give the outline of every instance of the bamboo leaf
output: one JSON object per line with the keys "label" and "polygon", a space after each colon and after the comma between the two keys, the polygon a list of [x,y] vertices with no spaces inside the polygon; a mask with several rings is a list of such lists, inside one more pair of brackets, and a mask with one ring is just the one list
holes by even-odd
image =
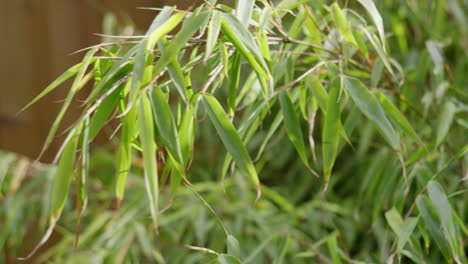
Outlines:
{"label": "bamboo leaf", "polygon": [[384,109],[392,118],[394,120],[400,125],[402,129],[416,140],[420,145],[425,146],[425,145],[420,138],[404,115],[400,112],[396,106],[392,104],[392,102],[381,92],[377,92],[376,95]]}
{"label": "bamboo leaf", "polygon": [[79,63],[69,68],[50,84],[38,95],[30,102],[19,111],[23,111],[30,107],[33,104],[52,91],[61,84],[76,74],[80,69],[83,63]]}
{"label": "bamboo leaf", "polygon": [[429,232],[432,238],[436,243],[443,255],[447,261],[451,259],[450,256],[448,245],[440,228],[440,224],[437,221],[432,215],[431,210],[428,199],[424,196],[419,196],[416,200],[417,207],[420,212],[425,224],[426,228]]}
{"label": "bamboo leaf", "polygon": [[441,144],[444,140],[448,133],[456,112],[456,107],[451,101],[447,101],[443,106],[442,112],[438,121],[436,139],[436,144],[437,146]]}
{"label": "bamboo leaf", "polygon": [[236,13],[237,17],[245,27],[249,26],[250,19],[252,15],[253,7],[254,9],[255,0],[237,0],[236,3]]}
{"label": "bamboo leaf", "polygon": [[236,105],[237,89],[239,84],[240,72],[241,63],[240,62],[240,54],[237,52],[235,52],[232,58],[230,65],[231,67],[229,71],[229,84],[228,105],[229,115],[230,117],[234,116],[235,109]]}
{"label": "bamboo leaf", "polygon": [[323,167],[325,180],[325,189],[326,191],[331,174],[334,163],[336,158],[338,146],[339,138],[340,111],[340,102],[338,101],[339,97],[340,89],[340,79],[336,78],[330,85],[330,93],[327,104],[327,108],[322,136],[322,140],[323,146],[322,145],[323,159]]}
{"label": "bamboo leaf", "polygon": [[146,94],[142,94],[137,107],[137,113],[140,129],[140,138],[143,151],[144,172],[146,189],[149,201],[154,228],[158,229],[158,201],[159,197],[157,164],[155,156],[156,152],[156,145],[154,141],[154,125],[150,101]]}
{"label": "bamboo leaf", "polygon": [[211,54],[218,40],[218,38],[221,28],[221,15],[219,11],[213,10],[210,22],[208,26],[208,31],[206,47],[205,56],[205,61],[207,61]]}
{"label": "bamboo leaf", "polygon": [[[180,65],[177,59],[178,58],[174,58],[167,66],[168,71],[170,76],[173,81],[176,88],[183,100],[187,102],[187,96],[188,98],[187,91],[187,87],[185,77],[183,73]],[[167,48],[168,43],[169,44],[165,38],[161,39],[163,40],[160,40],[158,45],[162,54],[164,54]]]}
{"label": "bamboo leaf", "polygon": [[59,218],[65,204],[70,184],[74,174],[75,154],[77,147],[79,137],[79,133],[82,128],[77,127],[70,132],[71,137],[65,147],[61,157],[58,164],[57,173],[54,179],[50,203],[50,215],[52,223]]}
{"label": "bamboo leaf", "polygon": [[153,75],[157,75],[175,58],[177,54],[183,46],[187,44],[188,40],[196,33],[209,17],[207,12],[201,12],[196,14],[192,14],[186,21],[181,29],[177,34],[175,38],[170,42],[166,51],[159,59],[156,63],[153,68]]}
{"label": "bamboo leaf", "polygon": [[91,120],[89,131],[89,140],[93,140],[99,132],[106,122],[114,109],[117,103],[121,93],[121,89],[117,89],[112,93],[107,97],[106,97],[98,107]]}
{"label": "bamboo leaf", "polygon": [[237,49],[241,49],[242,54],[246,57],[247,61],[259,72],[250,60],[251,56],[247,56],[243,53],[247,50],[252,54],[255,59],[263,68],[264,72],[269,73],[267,65],[263,58],[262,54],[255,40],[252,35],[244,25],[234,16],[231,14],[222,13],[222,28],[223,32],[233,44]]}
{"label": "bamboo leaf", "polygon": [[304,142],[300,122],[291,99],[285,91],[280,91],[279,98],[282,111],[287,131],[288,137],[295,147],[301,159],[307,168],[310,168],[306,153],[305,146],[306,146]]}
{"label": "bamboo leaf", "polygon": [[385,35],[383,23],[382,18],[375,5],[373,1],[371,0],[358,0],[358,1],[367,11],[371,16],[376,26],[380,36],[384,51],[385,51]]}
{"label": "bamboo leaf", "polygon": [[210,119],[215,127],[217,132],[225,146],[227,150],[241,170],[250,177],[250,179],[254,184],[257,189],[258,193],[260,193],[260,185],[257,173],[250,157],[237,132],[219,103],[212,95],[206,94],[201,98]]}
{"label": "bamboo leaf", "polygon": [[344,16],[337,2],[334,2],[331,7],[332,12],[336,26],[337,26],[338,30],[345,40],[351,44],[355,47],[358,48],[357,42],[356,41],[351,30],[351,26],[350,25]]}
{"label": "bamboo leaf", "polygon": [[174,120],[166,97],[162,91],[159,87],[155,87],[152,92],[151,96],[152,102],[152,108],[154,117],[158,131],[165,146],[170,155],[171,155],[180,166],[184,166],[184,160],[182,154],[177,131],[176,125]]}
{"label": "bamboo leaf", "polygon": [[88,78],[84,78],[85,72],[91,62],[94,55],[97,51],[97,47],[95,47],[88,51],[83,60],[76,74],[76,76],[71,88],[59,113],[54,121],[45,141],[44,145],[39,156],[43,156],[42,155],[52,141],[60,124],[62,119],[70,104],[74,96],[80,89],[89,78],[90,76],[88,74]]}
{"label": "bamboo leaf", "polygon": [[427,186],[429,197],[438,215],[442,225],[442,228],[448,241],[454,255],[457,255],[457,249],[458,245],[457,238],[452,210],[452,208],[449,202],[446,194],[442,187],[438,182],[434,181],[430,181]]}
{"label": "bamboo leaf", "polygon": [[[116,195],[119,206],[123,199],[124,195],[127,178],[131,165],[131,145],[134,139],[136,120],[136,115],[137,113],[135,105],[134,107],[133,105],[129,112],[125,115],[121,117],[122,127],[121,139],[118,152],[118,164],[117,168],[116,189]],[[122,103],[121,108],[121,112],[125,111],[124,110],[125,107]]]}
{"label": "bamboo leaf", "polygon": [[390,145],[394,150],[400,150],[400,144],[398,135],[391,124],[387,118],[384,111],[381,106],[375,98],[363,84],[357,79],[345,77],[344,82],[346,88],[356,104],[364,115],[373,122]]}

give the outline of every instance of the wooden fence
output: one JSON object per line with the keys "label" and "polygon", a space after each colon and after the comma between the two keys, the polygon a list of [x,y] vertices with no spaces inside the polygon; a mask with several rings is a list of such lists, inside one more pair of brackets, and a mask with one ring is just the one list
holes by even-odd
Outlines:
{"label": "wooden fence", "polygon": [[[36,95],[65,70],[72,65],[80,61],[82,55],[68,55],[74,51],[99,42],[101,38],[92,34],[101,32],[102,15],[106,11],[112,11],[121,17],[126,14],[134,21],[137,28],[145,29],[151,22],[156,12],[145,10],[137,10],[136,6],[161,6],[165,4],[176,5],[182,9],[194,5],[194,1],[126,0],[0,0],[0,149],[12,151],[36,158],[47,135],[48,131],[58,112],[69,86],[64,85],[26,111],[18,114],[19,110]],[[75,100],[60,129],[59,134],[77,118],[79,103]],[[57,137],[51,148],[41,160],[50,161],[64,137]],[[78,98],[83,98],[85,94],[80,94]]]}

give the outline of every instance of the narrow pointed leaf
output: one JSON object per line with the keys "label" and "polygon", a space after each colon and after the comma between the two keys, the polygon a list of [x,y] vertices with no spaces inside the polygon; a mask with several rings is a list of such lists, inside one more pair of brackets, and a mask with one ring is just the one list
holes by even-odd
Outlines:
{"label": "narrow pointed leaf", "polygon": [[344,83],[347,90],[356,104],[364,115],[373,122],[390,145],[394,150],[400,150],[400,144],[398,135],[391,124],[386,115],[384,111],[379,103],[376,99],[362,83],[357,79],[346,77],[344,79]]}
{"label": "narrow pointed leaf", "polygon": [[102,128],[107,121],[112,112],[115,108],[121,93],[121,89],[117,89],[103,100],[96,110],[96,111],[91,120],[89,131],[89,140],[93,140]]}
{"label": "narrow pointed leaf", "polygon": [[52,193],[50,202],[50,206],[51,220],[53,221],[59,218],[65,204],[70,184],[74,174],[75,157],[75,153],[77,149],[80,128],[77,128],[71,131],[72,136],[66,145],[59,161],[58,166],[57,173],[55,177],[52,189]]}
{"label": "narrow pointed leaf", "polygon": [[334,163],[336,158],[338,148],[339,136],[340,112],[340,102],[338,101],[340,90],[340,79],[336,78],[330,85],[330,94],[328,99],[327,108],[322,136],[323,167],[325,180],[325,188],[329,181]]}
{"label": "narrow pointed leaf", "polygon": [[382,17],[381,16],[376,7],[373,1],[374,0],[358,0],[358,1],[367,11],[371,16],[376,26],[380,36],[384,51],[385,51],[385,35]]}
{"label": "narrow pointed leaf", "polygon": [[229,115],[232,116],[234,115],[236,105],[235,104],[236,99],[237,95],[237,91],[239,83],[240,73],[240,54],[237,52],[234,54],[230,64],[231,67],[229,71],[229,84],[228,105]]}
{"label": "narrow pointed leaf", "polygon": [[150,205],[152,219],[154,227],[158,229],[158,216],[159,212],[158,207],[158,198],[159,193],[158,188],[158,180],[156,155],[156,145],[154,141],[154,126],[150,100],[148,98],[146,94],[142,94],[140,101],[137,107],[137,112],[140,129],[140,138],[143,151],[144,172],[146,189]]}
{"label": "narrow pointed leaf", "polygon": [[33,104],[52,91],[61,84],[73,76],[78,72],[81,67],[82,63],[78,63],[68,69],[56,79],[49,85],[38,95],[30,102],[20,110],[23,111],[30,107]]}
{"label": "narrow pointed leaf", "polygon": [[250,157],[237,132],[219,103],[212,95],[206,94],[201,98],[210,119],[215,127],[217,132],[225,146],[227,150],[231,155],[236,163],[243,172],[247,174],[255,185],[257,189],[260,187],[257,173]]}
{"label": "narrow pointed leaf", "polygon": [[358,46],[356,41],[351,30],[351,26],[350,25],[344,16],[337,2],[334,2],[331,8],[335,23],[340,33],[346,41],[353,45],[353,46],[357,48]]}
{"label": "narrow pointed leaf", "polygon": [[219,11],[215,10],[212,13],[212,14],[210,22],[208,26],[208,31],[206,47],[205,56],[205,61],[207,61],[211,54],[218,40],[219,35],[221,28],[221,15]]}
{"label": "narrow pointed leaf", "polygon": [[443,105],[443,108],[438,121],[436,139],[436,144],[437,146],[441,144],[447,135],[454,118],[456,110],[456,107],[450,100]]}
{"label": "narrow pointed leaf", "polygon": [[152,102],[152,108],[155,121],[162,140],[168,151],[175,161],[181,165],[185,164],[184,163],[179,141],[176,125],[174,120],[166,97],[162,91],[159,87],[155,87],[152,92],[151,96]]}
{"label": "narrow pointed leaf", "polygon": [[[73,98],[76,93],[77,93],[87,80],[85,80],[85,72],[91,62],[94,55],[97,51],[96,47],[89,50],[83,59],[82,63],[81,63],[71,88],[59,113],[53,123],[40,154],[40,157],[48,147],[51,142],[52,142],[55,135],[63,117],[64,117],[65,113],[70,105]],[[88,73],[88,79],[90,76]]]}
{"label": "narrow pointed leaf", "polygon": [[[116,196],[119,204],[123,200],[127,178],[131,165],[131,145],[134,139],[135,128],[136,124],[136,108],[137,107],[133,106],[128,113],[122,117],[121,116],[122,128],[121,139],[118,152],[117,178],[116,181]],[[121,106],[121,112],[125,111],[124,110],[124,105]]]}
{"label": "narrow pointed leaf", "polygon": [[298,117],[291,99],[288,94],[283,90],[279,95],[279,97],[281,108],[289,138],[295,147],[301,159],[308,169],[310,166],[307,158],[303,136],[299,119]]}
{"label": "narrow pointed leaf", "polygon": [[417,142],[423,146],[425,146],[425,145],[422,141],[409,122],[406,118],[390,100],[381,92],[377,92],[376,94],[383,108],[390,117],[399,124],[404,131],[414,138]]}

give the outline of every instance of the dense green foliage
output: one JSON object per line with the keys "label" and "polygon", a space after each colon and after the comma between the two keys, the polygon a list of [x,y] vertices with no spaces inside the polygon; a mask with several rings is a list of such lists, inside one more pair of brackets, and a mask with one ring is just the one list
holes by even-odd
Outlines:
{"label": "dense green foliage", "polygon": [[[0,244],[19,254],[27,220],[37,216],[44,231],[46,219],[61,237],[38,258],[60,263],[148,263],[374,263],[399,261],[421,263],[467,263],[468,210],[467,205],[468,153],[468,93],[464,73],[468,71],[468,2],[453,0],[425,1],[338,1],[282,1],[276,4],[264,1],[238,0],[234,9],[209,0],[191,13],[166,7],[159,11],[148,31],[143,36],[122,36],[123,41],[100,44],[87,49],[83,61],[63,74],[32,102],[40,99],[67,79],[75,76],[69,95],[47,138],[44,150],[54,138],[62,117],[75,94],[88,82],[93,86],[81,116],[70,130],[57,157],[58,166],[46,169],[44,175],[34,177],[18,190],[11,167],[14,159],[2,153],[0,168],[0,191],[7,194],[0,203],[0,223],[7,228],[0,233]],[[89,149],[93,140],[111,119],[120,120],[108,147]]]}

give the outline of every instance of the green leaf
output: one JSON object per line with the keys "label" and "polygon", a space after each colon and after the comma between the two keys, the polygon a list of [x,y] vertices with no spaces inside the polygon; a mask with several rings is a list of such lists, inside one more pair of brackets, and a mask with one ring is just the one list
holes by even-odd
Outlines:
{"label": "green leaf", "polygon": [[78,70],[74,81],[67,96],[63,105],[59,113],[53,123],[40,154],[41,157],[42,155],[52,141],[54,137],[62,119],[70,104],[74,96],[81,88],[87,80],[84,77],[85,72],[89,65],[92,61],[94,54],[99,50],[95,47],[88,51],[83,60]]}
{"label": "green leaf", "polygon": [[358,0],[358,1],[367,11],[371,16],[376,26],[380,36],[384,51],[385,51],[385,35],[383,23],[382,18],[375,5],[373,1],[371,0]]}
{"label": "green leaf", "polygon": [[364,115],[373,122],[390,145],[394,150],[400,150],[400,143],[398,135],[391,124],[381,106],[376,99],[362,83],[357,79],[345,77],[344,82],[346,88],[356,104]]}
{"label": "green leaf", "polygon": [[253,7],[254,9],[255,0],[237,0],[236,3],[236,13],[237,17],[245,27],[249,27],[249,22],[252,15]]}
{"label": "green leaf", "polygon": [[89,118],[87,118],[84,123],[82,132],[81,147],[81,171],[77,186],[78,191],[78,195],[80,210],[83,211],[86,206],[88,197],[86,188],[89,171],[89,164],[90,160],[89,149],[89,135],[90,127]]}
{"label": "green leaf", "polygon": [[[305,80],[311,83],[312,92],[314,96],[315,99],[317,99],[318,104],[321,110],[325,115],[327,111],[327,106],[329,98],[329,96],[324,88],[320,82],[320,80],[314,76],[310,75],[310,77]],[[342,124],[340,120],[338,130],[339,128],[339,133],[346,142],[351,145],[350,141]]]}
{"label": "green leaf", "polygon": [[392,104],[392,102],[381,92],[377,92],[376,94],[384,110],[391,116],[393,120],[397,122],[403,130],[411,136],[421,145],[425,147],[425,145],[420,138],[404,115],[400,112],[396,106]]}
{"label": "green leaf", "polygon": [[145,93],[142,93],[137,109],[137,113],[140,129],[140,138],[143,151],[144,172],[145,180],[145,184],[149,201],[154,228],[158,229],[158,216],[159,212],[158,207],[158,198],[159,193],[158,186],[158,180],[156,154],[156,145],[154,141],[154,127],[153,118],[150,101]]}
{"label": "green leaf", "polygon": [[230,235],[227,238],[227,252],[228,254],[240,259],[240,246],[238,241],[234,236]]}
{"label": "green leaf", "polygon": [[[173,81],[174,85],[182,98],[186,103],[188,101],[187,96],[188,98],[187,90],[187,86],[184,74],[178,61],[175,57],[167,66],[168,71],[170,76]],[[164,38],[159,41],[158,45],[162,54],[164,54],[169,44],[165,38]]]}
{"label": "green leaf", "polygon": [[397,245],[397,250],[401,252],[408,241],[416,226],[418,222],[419,218],[409,217],[404,224],[399,235],[399,237]]}
{"label": "green leaf", "polygon": [[121,89],[117,89],[112,93],[107,97],[106,97],[98,107],[91,120],[89,131],[89,140],[92,141],[99,132],[106,122],[114,109],[117,103],[121,93]]}
{"label": "green leaf", "polygon": [[442,112],[440,115],[437,126],[436,145],[437,146],[439,146],[444,140],[448,133],[456,112],[456,107],[451,101],[447,101],[443,106]]}
{"label": "green leaf", "polygon": [[[270,74],[266,63],[263,58],[262,54],[253,36],[243,24],[234,16],[231,14],[222,13],[222,28],[223,32],[237,49],[243,54],[246,59],[258,73],[263,72]],[[261,65],[263,68],[261,71],[257,70],[257,66],[253,66],[255,65],[254,61]],[[251,61],[251,57],[256,59],[253,61]],[[250,53],[250,56],[249,56],[245,53]]]}
{"label": "green leaf", "polygon": [[79,137],[80,127],[75,127],[70,133],[71,136],[70,139],[66,145],[63,152],[58,164],[57,173],[55,177],[52,189],[52,193],[50,203],[50,214],[52,222],[59,218],[64,206],[69,189],[70,184],[74,174],[75,155],[77,148]]}
{"label": "green leaf", "polygon": [[431,210],[428,199],[424,196],[419,196],[416,200],[417,207],[421,214],[425,224],[426,228],[429,232],[431,237],[436,243],[443,255],[447,261],[451,259],[450,256],[448,245],[440,228],[440,224],[437,221],[432,215]]}
{"label": "green leaf", "polygon": [[212,13],[211,19],[208,27],[208,31],[206,47],[205,56],[205,61],[207,61],[211,54],[215,45],[216,45],[221,28],[221,15],[219,11],[213,10]]}
{"label": "green leaf", "polygon": [[240,73],[241,64],[240,61],[240,54],[237,52],[235,52],[231,60],[229,74],[229,86],[228,103],[229,117],[233,117],[235,112],[236,104],[237,91],[239,83]]}
{"label": "green leaf", "polygon": [[173,157],[180,168],[182,175],[184,172],[184,160],[182,154],[177,131],[176,125],[171,112],[166,96],[159,87],[155,87],[152,92],[151,96],[153,113],[157,128],[161,138],[168,152]]}
{"label": "green leaf", "polygon": [[190,38],[196,33],[209,17],[207,12],[201,12],[196,14],[192,14],[189,19],[186,20],[183,26],[174,39],[170,43],[166,51],[159,59],[156,63],[153,68],[153,75],[159,74],[177,55],[181,48],[185,46]]}
{"label": "green leaf", "polygon": [[333,167],[337,154],[339,138],[340,110],[340,102],[338,101],[340,92],[340,79],[336,78],[330,85],[330,93],[327,104],[327,108],[322,136],[323,167],[324,173],[325,189],[327,188]]}
{"label": "green leaf", "polygon": [[333,236],[328,239],[328,247],[334,264],[340,264],[342,263],[339,256],[338,245],[336,236]]}
{"label": "green leaf", "polygon": [[344,16],[337,2],[334,2],[331,7],[335,23],[338,29],[338,30],[345,40],[357,48],[358,46],[356,41],[351,30],[351,26],[350,25]]}
{"label": "green leaf", "polygon": [[169,16],[172,11],[171,9],[164,9],[155,19],[152,26],[157,27],[151,32],[152,27],[147,33],[145,39],[137,45],[138,47],[136,54],[133,72],[133,77],[131,87],[130,99],[129,103],[132,104],[136,97],[138,92],[143,86],[148,84],[151,80],[151,76],[153,56],[151,50],[158,41],[176,27],[186,15],[183,13],[177,13],[170,17]]}
{"label": "green leaf", "polygon": [[219,264],[242,264],[242,262],[237,258],[233,256],[224,254],[222,254],[218,256],[218,260]]}
{"label": "green leaf", "polygon": [[281,107],[287,131],[288,137],[295,147],[301,159],[306,167],[310,169],[310,166],[307,157],[305,148],[306,144],[304,142],[300,122],[291,99],[286,91],[280,91],[279,98]]}
{"label": "green leaf", "polygon": [[68,69],[50,84],[37,96],[30,102],[19,111],[23,111],[30,107],[33,104],[52,91],[61,84],[76,74],[82,67],[82,63],[78,63]]}
{"label": "green leaf", "polygon": [[442,228],[453,252],[456,256],[458,244],[457,238],[453,216],[452,212],[452,208],[449,202],[446,194],[442,187],[438,182],[434,181],[430,181],[427,186],[429,197],[438,215],[442,225]]}
{"label": "green leaf", "polygon": [[260,185],[257,173],[250,157],[237,132],[219,103],[211,94],[203,94],[202,101],[209,116],[216,130],[227,150],[241,170],[250,177],[251,180],[255,185],[259,194],[260,194]]}
{"label": "green leaf", "polygon": [[[127,114],[121,117],[122,128],[121,139],[118,152],[117,179],[116,177],[116,196],[119,205],[123,199],[124,195],[127,178],[131,165],[131,145],[133,141],[136,128],[136,107],[132,105],[132,107]],[[121,108],[121,112],[123,112],[125,107],[122,102]]]}

